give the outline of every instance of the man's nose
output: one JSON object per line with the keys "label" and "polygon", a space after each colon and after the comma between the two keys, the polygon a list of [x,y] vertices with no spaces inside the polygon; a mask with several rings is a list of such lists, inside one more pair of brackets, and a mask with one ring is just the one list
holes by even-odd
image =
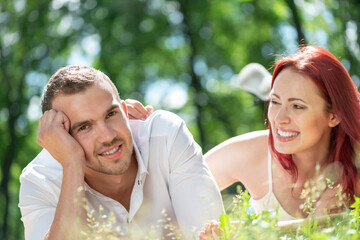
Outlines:
{"label": "man's nose", "polygon": [[114,129],[108,124],[106,123],[101,123],[98,129],[98,141],[102,143],[110,142],[116,137],[116,133]]}

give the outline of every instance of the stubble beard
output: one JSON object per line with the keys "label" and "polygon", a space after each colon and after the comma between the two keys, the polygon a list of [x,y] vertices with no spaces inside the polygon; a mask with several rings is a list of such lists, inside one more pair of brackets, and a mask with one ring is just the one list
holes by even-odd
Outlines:
{"label": "stubble beard", "polygon": [[87,166],[90,169],[98,173],[100,173],[108,175],[121,175],[123,174],[129,169],[131,161],[131,157],[129,157],[129,160],[122,160],[124,159],[115,160],[112,165],[116,165],[116,169],[111,169],[105,166],[98,159],[98,166],[93,166],[93,165],[88,163]]}
{"label": "stubble beard", "polygon": [[111,161],[111,167],[115,167],[114,168],[110,168],[103,163],[107,160],[105,160],[101,161],[97,155],[98,154],[93,154],[96,156],[93,162],[97,162],[97,165],[92,164],[91,161],[87,160],[86,162],[86,166],[90,169],[98,173],[100,173],[108,175],[121,175],[125,173],[129,168],[130,167],[133,150],[134,149],[129,149],[130,145],[129,147],[126,140],[124,139],[116,137],[114,140],[109,143],[102,144],[102,146],[98,147],[95,153],[100,152],[102,148],[103,149],[113,145],[122,144],[122,157],[118,159],[114,160]]}

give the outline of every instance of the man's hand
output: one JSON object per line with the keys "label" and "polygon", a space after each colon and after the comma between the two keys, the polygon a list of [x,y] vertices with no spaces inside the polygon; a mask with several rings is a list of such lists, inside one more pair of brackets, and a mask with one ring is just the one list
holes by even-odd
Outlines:
{"label": "man's hand", "polygon": [[70,119],[62,112],[53,110],[46,111],[39,121],[38,140],[38,144],[45,148],[63,167],[63,176],[60,194],[58,204],[56,208],[55,215],[49,230],[44,239],[48,240],[59,239],[77,239],[81,227],[86,225],[86,212],[82,204],[82,200],[86,198],[83,190],[79,192],[79,187],[84,188],[85,155],[84,150],[74,137],[70,135],[69,131],[70,127]]}
{"label": "man's hand", "polygon": [[79,143],[71,136],[69,132],[70,126],[70,121],[66,115],[62,112],[51,109],[51,110],[45,112],[43,116],[39,119],[38,140],[38,144],[46,149],[63,167],[71,166],[78,164],[84,171],[85,165],[85,155],[84,151]]}
{"label": "man's hand", "polygon": [[125,101],[128,112],[129,118],[132,119],[145,120],[153,111],[153,107],[150,105],[148,105],[144,107],[143,104],[136,100],[130,99],[126,99]]}

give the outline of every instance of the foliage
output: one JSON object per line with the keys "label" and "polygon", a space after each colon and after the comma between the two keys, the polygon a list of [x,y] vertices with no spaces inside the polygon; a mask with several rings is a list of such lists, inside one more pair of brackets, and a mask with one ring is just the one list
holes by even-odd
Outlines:
{"label": "foliage", "polygon": [[[353,204],[345,210],[344,214],[336,215],[326,215],[325,217],[315,218],[313,214],[314,204],[309,204],[307,209],[303,210],[310,212],[309,217],[291,225],[285,226],[278,222],[280,214],[277,210],[266,211],[256,214],[252,212],[250,202],[250,196],[247,191],[243,191],[238,187],[239,193],[233,198],[233,202],[229,207],[226,212],[221,214],[218,228],[222,231],[217,239],[226,240],[240,240],[257,239],[275,240],[280,239],[285,240],[300,239],[305,240],[342,239],[359,239],[360,235],[360,198],[356,197]],[[88,211],[88,222],[87,226],[82,233],[82,239],[111,239],[115,240],[120,239],[147,239],[151,240],[160,239],[155,232],[164,230],[167,232],[166,239],[181,239],[181,235],[172,224],[164,211],[163,215],[163,219],[159,220],[157,225],[152,228],[146,236],[137,236],[136,233],[127,233],[132,237],[127,237],[123,234],[116,234],[122,232],[116,221],[116,217],[111,213],[107,215],[103,214],[103,210],[100,206],[98,217],[94,217],[94,211]],[[324,189],[314,189],[310,182],[305,189],[305,200],[310,192],[317,194]],[[315,181],[324,183],[324,179]],[[341,197],[339,197],[339,202],[343,203]],[[193,235],[194,239],[198,237]]]}
{"label": "foliage", "polygon": [[181,234],[171,221],[171,218],[169,218],[164,209],[162,213],[163,218],[159,220],[156,225],[151,225],[149,229],[146,233],[142,231],[131,231],[127,229],[122,229],[117,222],[115,214],[111,212],[108,215],[103,212],[104,208],[100,205],[98,212],[96,215],[94,210],[90,210],[85,206],[88,213],[87,216],[87,225],[83,227],[80,235],[80,239],[89,240],[93,240],[108,239],[112,240],[127,239],[143,239],[152,240],[159,239],[159,232],[165,234],[166,239],[178,240],[183,239]]}
{"label": "foliage", "polygon": [[[309,218],[296,228],[293,228],[286,230],[280,228],[277,223],[279,215],[278,211],[265,211],[257,215],[244,210],[249,207],[249,194],[246,192],[240,192],[234,199],[231,210],[229,210],[227,214],[223,214],[220,219],[221,225],[218,227],[224,231],[220,239],[231,239],[235,240],[246,239],[280,239],[284,240],[297,239],[309,239],[313,240],[332,239],[360,239],[360,234],[359,230],[360,222],[359,212],[360,208],[360,198],[355,197],[355,202],[346,210],[347,214],[339,215],[335,217],[328,216],[325,223],[320,224],[316,218]],[[234,222],[229,220],[236,220],[238,224],[234,224]]]}

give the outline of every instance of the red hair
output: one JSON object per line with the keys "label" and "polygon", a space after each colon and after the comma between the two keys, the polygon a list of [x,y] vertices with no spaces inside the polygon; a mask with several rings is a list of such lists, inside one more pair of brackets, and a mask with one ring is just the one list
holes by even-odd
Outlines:
{"label": "red hair", "polygon": [[[313,46],[305,46],[293,55],[279,59],[276,63],[272,78],[271,89],[275,80],[279,73],[286,68],[290,67],[300,73],[312,79],[321,91],[325,100],[341,120],[339,124],[332,129],[330,144],[330,154],[328,164],[335,163],[340,163],[343,167],[343,173],[339,181],[345,194],[349,194],[351,200],[356,192],[356,186],[357,170],[355,164],[355,148],[360,139],[360,98],[359,93],[349,74],[336,57],[328,51],[319,47]],[[283,168],[291,174],[296,181],[297,175],[297,169],[291,155],[279,153],[275,148],[270,123],[269,126],[269,143],[273,156],[279,161]]]}

